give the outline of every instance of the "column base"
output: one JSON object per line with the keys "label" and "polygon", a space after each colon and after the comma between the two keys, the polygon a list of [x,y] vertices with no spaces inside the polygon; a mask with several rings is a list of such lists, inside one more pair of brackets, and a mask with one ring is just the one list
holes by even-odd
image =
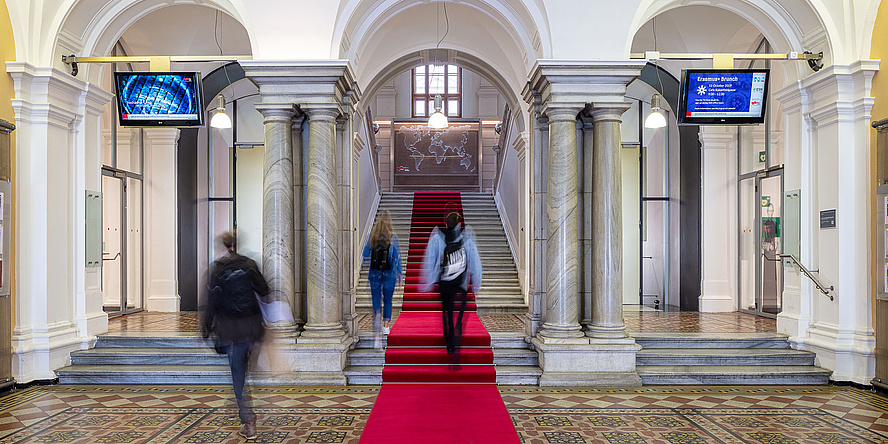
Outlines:
{"label": "column base", "polygon": [[603,326],[588,325],[585,331],[587,337],[604,340],[612,340],[610,339],[618,340],[628,338],[625,325],[617,326],[613,327]]}
{"label": "column base", "polygon": [[618,339],[578,338],[565,339],[549,338],[539,335],[531,340],[539,354],[540,366],[543,372],[539,382],[539,386],[641,386],[641,380],[635,368],[636,354],[642,348],[631,338]]}
{"label": "column base", "polygon": [[564,326],[555,324],[544,323],[539,331],[538,336],[553,339],[561,339],[582,338],[583,336],[582,327],[578,324]]}

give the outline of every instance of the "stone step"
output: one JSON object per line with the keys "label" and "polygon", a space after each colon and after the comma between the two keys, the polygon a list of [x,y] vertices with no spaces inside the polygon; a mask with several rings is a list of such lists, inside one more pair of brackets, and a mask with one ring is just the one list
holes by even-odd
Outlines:
{"label": "stone step", "polygon": [[539,385],[539,379],[542,374],[542,370],[537,366],[528,366],[520,365],[516,366],[510,365],[498,365],[495,367],[496,373],[496,381],[498,385]]}
{"label": "stone step", "polygon": [[228,365],[227,355],[217,354],[213,349],[177,348],[110,348],[106,347],[71,352],[71,365],[112,365],[116,366],[131,365]]}
{"label": "stone step", "polygon": [[95,348],[114,348],[118,347],[139,348],[188,348],[193,349],[197,348],[206,349],[213,347],[212,340],[202,338],[196,333],[133,333],[125,334],[108,334],[98,336],[96,343]]}
{"label": "stone step", "polygon": [[537,352],[529,349],[509,348],[494,348],[494,363],[498,366],[539,366],[539,356]]}
{"label": "stone step", "polygon": [[348,365],[344,370],[348,385],[382,385],[382,375],[383,365],[363,366]]}
{"label": "stone step", "polygon": [[790,348],[787,336],[773,333],[646,333],[629,332],[630,336],[634,337],[637,343],[645,349],[658,348],[656,349],[669,348],[679,349],[698,348]]}
{"label": "stone step", "polygon": [[348,354],[347,365],[352,366],[382,366],[385,362],[385,354],[384,350],[380,350],[373,348],[358,348],[351,350]]}
{"label": "stone step", "polygon": [[698,366],[702,365],[713,366],[813,366],[816,354],[799,350],[764,348],[736,349],[720,348],[722,349],[644,349],[638,352],[636,359],[636,365],[677,366]]}
{"label": "stone step", "polygon": [[137,365],[121,366],[99,365],[72,365],[55,370],[61,384],[197,384],[231,384],[230,370],[228,365]]}
{"label": "stone step", "polygon": [[823,385],[828,384],[831,371],[812,366],[660,366],[638,365],[636,369],[644,385]]}
{"label": "stone step", "polygon": [[[538,385],[542,370],[537,366],[515,366],[509,365],[503,366],[495,365],[496,375],[496,381],[498,385]],[[344,371],[349,385],[382,385],[383,365],[367,366],[358,366],[348,365]]]}

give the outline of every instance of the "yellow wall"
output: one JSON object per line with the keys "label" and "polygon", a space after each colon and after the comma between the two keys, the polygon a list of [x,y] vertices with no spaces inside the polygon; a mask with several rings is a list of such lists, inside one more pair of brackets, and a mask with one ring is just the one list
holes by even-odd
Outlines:
{"label": "yellow wall", "polygon": [[13,82],[10,76],[6,74],[5,61],[15,61],[15,49],[13,32],[9,15],[5,1],[0,2],[0,73],[0,109],[0,119],[13,122],[14,115],[11,103],[13,96]]}
{"label": "yellow wall", "polygon": [[[11,22],[5,0],[0,2],[0,118],[14,124],[14,113],[11,102],[14,97],[14,88],[12,78],[6,73],[5,61],[15,61],[15,45]],[[14,253],[17,247],[16,236],[12,236],[16,215],[16,203],[14,198],[9,200],[12,208],[11,220],[5,228],[11,235],[10,250],[5,256],[3,266],[9,268],[11,300],[13,313],[15,309],[15,296],[16,292],[14,276]],[[15,133],[13,131],[11,141],[11,155],[12,195],[15,196],[16,188],[15,178],[16,174],[15,168],[16,146]],[[0,346],[9,347],[8,343]]]}
{"label": "yellow wall", "polygon": [[[888,118],[888,2],[881,2],[877,15],[871,43],[871,59],[881,59],[879,70],[874,76],[872,86],[872,95],[875,99],[872,111],[872,121]],[[871,237],[871,262],[873,279],[872,294],[874,304],[876,290],[885,278],[876,252],[877,248],[877,235],[880,234],[878,229],[877,218],[884,211],[881,205],[877,205],[875,191],[875,187],[871,191],[872,224]],[[871,184],[875,184],[876,176],[876,131],[872,129],[870,146],[871,158]]]}

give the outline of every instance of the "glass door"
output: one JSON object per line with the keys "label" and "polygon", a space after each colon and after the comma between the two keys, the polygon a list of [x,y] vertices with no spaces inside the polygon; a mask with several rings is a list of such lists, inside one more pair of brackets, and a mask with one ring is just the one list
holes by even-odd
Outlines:
{"label": "glass door", "polygon": [[139,175],[108,167],[102,168],[103,216],[103,261],[102,274],[103,308],[111,317],[141,311],[143,307],[143,261],[142,226],[143,221],[142,208],[142,181]]}
{"label": "glass door", "polygon": [[739,184],[739,217],[740,221],[739,246],[739,286],[740,310],[746,312],[763,316],[774,317],[782,311],[783,265],[778,255],[782,252],[782,198],[783,194],[782,167],[758,172],[755,176],[741,180]]}

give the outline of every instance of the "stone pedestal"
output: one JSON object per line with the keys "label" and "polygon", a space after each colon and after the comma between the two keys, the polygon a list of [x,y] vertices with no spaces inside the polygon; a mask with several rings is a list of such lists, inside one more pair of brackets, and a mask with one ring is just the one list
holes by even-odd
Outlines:
{"label": "stone pedestal", "polygon": [[641,348],[632,338],[616,339],[602,339],[582,337],[565,339],[535,338],[531,341],[539,353],[540,366],[543,372],[539,382],[539,386],[641,386],[641,379],[635,370],[636,354]]}

